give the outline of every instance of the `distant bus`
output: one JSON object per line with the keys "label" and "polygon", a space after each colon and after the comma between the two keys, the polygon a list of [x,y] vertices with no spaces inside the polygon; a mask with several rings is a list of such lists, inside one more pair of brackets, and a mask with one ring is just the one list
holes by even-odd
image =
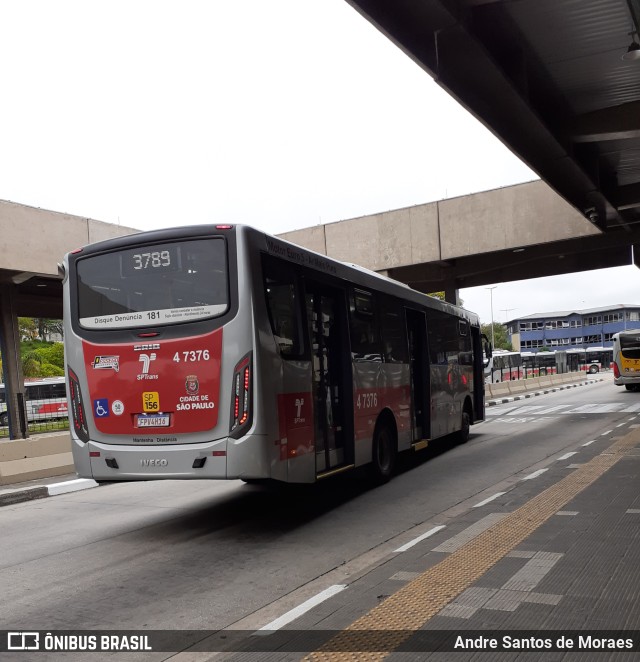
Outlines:
{"label": "distant bus", "polygon": [[485,383],[496,383],[515,380],[522,379],[524,375],[522,364],[522,357],[520,353],[497,349],[494,349],[491,357],[485,363]]}
{"label": "distant bus", "polygon": [[612,367],[613,359],[613,349],[601,347],[590,347],[592,348],[562,350],[566,352],[569,371],[582,371],[590,374],[594,374],[598,373],[602,370],[607,370]]}
{"label": "distant bus", "polygon": [[586,349],[585,366],[586,371],[593,374],[601,371],[611,369],[613,364],[613,348],[597,347],[590,347]]}
{"label": "distant bus", "polygon": [[552,351],[547,351],[534,353],[532,352],[523,352],[522,357],[523,369],[524,373],[527,378],[557,374],[558,370],[556,360],[556,352]]}
{"label": "distant bus", "polygon": [[348,265],[245,226],[203,225],[140,233],[87,246],[64,256],[64,322],[72,449],[78,475],[99,480],[200,479],[274,480],[306,484],[365,465],[379,481],[390,478],[398,452],[424,448],[430,441],[450,435],[462,442],[468,438],[470,425],[484,419],[483,347],[478,316],[360,267]]}
{"label": "distant bus", "polygon": [[618,386],[623,386],[630,391],[636,391],[640,390],[640,330],[618,332],[613,335],[613,361],[614,383]]}
{"label": "distant bus", "polygon": [[[25,379],[25,409],[28,422],[37,422],[65,418],[69,415],[64,377],[52,377],[54,378]],[[0,384],[0,426],[4,427],[8,425],[8,416],[6,398],[6,392],[4,384]]]}

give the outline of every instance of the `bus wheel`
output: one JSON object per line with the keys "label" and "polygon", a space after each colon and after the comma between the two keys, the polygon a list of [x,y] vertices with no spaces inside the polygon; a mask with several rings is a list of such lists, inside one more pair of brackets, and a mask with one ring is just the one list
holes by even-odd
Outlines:
{"label": "bus wheel", "polygon": [[394,434],[388,424],[383,423],[379,423],[374,434],[372,449],[372,455],[371,474],[376,483],[386,483],[391,477],[395,466],[396,454],[396,446]]}
{"label": "bus wheel", "polygon": [[594,374],[598,372],[598,367],[594,365],[591,365],[588,372],[591,374]]}
{"label": "bus wheel", "polygon": [[461,426],[460,430],[457,435],[458,443],[463,444],[467,442],[469,438],[470,433],[470,429],[471,415],[469,409],[466,404],[462,414],[461,421]]}
{"label": "bus wheel", "polygon": [[8,416],[7,412],[3,412],[5,413],[0,414],[0,426],[4,427],[8,425]]}

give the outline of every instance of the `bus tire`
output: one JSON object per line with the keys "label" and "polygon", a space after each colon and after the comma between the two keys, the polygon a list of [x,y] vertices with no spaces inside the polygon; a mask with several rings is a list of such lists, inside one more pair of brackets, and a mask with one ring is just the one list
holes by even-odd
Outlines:
{"label": "bus tire", "polygon": [[591,365],[588,370],[589,374],[594,374],[598,372],[599,371],[598,366],[594,365]]}
{"label": "bus tire", "polygon": [[372,462],[370,468],[370,472],[371,476],[375,482],[380,484],[388,482],[392,476],[395,465],[397,452],[394,432],[388,422],[384,421],[378,421],[374,434],[372,445]]}
{"label": "bus tire", "polygon": [[464,407],[461,418],[461,427],[457,435],[458,443],[463,444],[469,441],[471,420],[472,416],[468,402],[466,402]]}
{"label": "bus tire", "polygon": [[0,416],[0,426],[5,427],[8,425],[8,416],[7,412],[3,412]]}

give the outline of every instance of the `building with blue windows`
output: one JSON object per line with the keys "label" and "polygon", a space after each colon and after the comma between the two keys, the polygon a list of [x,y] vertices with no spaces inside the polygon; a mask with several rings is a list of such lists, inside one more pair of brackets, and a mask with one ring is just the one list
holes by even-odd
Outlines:
{"label": "building with blue windows", "polygon": [[553,350],[564,349],[586,349],[592,347],[612,348],[612,336],[617,332],[625,330],[640,329],[640,305],[628,305],[618,304],[612,306],[582,310],[539,313],[511,320],[505,324],[509,339],[515,351],[530,352],[537,352],[543,349]]}

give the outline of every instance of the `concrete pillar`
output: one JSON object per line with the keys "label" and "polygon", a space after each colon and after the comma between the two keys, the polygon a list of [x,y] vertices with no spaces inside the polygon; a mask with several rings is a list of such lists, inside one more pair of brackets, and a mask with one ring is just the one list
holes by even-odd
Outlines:
{"label": "concrete pillar", "polygon": [[11,284],[0,284],[0,350],[2,354],[2,361],[6,403],[9,420],[10,439],[21,438],[26,438],[28,434],[25,406],[25,390],[20,355],[20,339],[18,327],[18,321],[15,306],[15,286]]}
{"label": "concrete pillar", "polygon": [[459,298],[458,296],[459,292],[454,283],[451,282],[446,284],[444,289],[445,297],[445,302],[451,303],[455,305],[459,305]]}

